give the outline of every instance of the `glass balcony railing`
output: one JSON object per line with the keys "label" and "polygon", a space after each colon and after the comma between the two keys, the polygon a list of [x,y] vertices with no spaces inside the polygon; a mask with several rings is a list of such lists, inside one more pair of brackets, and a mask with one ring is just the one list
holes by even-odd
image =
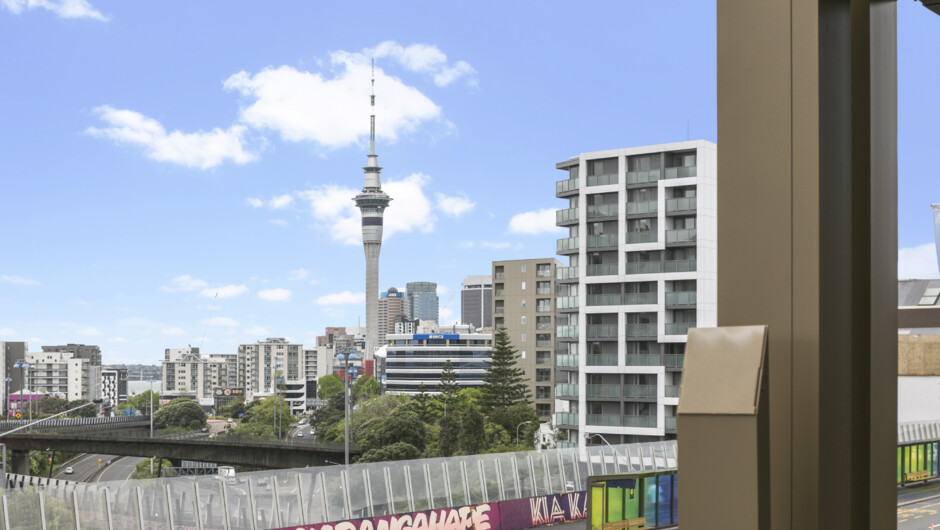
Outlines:
{"label": "glass balcony railing", "polygon": [[568,296],[566,297],[560,297],[556,298],[556,305],[557,309],[577,309],[579,306],[579,297],[575,296]]}
{"label": "glass balcony railing", "polygon": [[587,239],[587,248],[608,247],[615,247],[619,243],[617,234],[603,234],[601,235],[589,235]]}
{"label": "glass balcony railing", "polygon": [[567,179],[561,180],[556,182],[556,195],[578,190],[580,186],[579,185],[579,178],[574,178],[572,179]]}
{"label": "glass balcony railing", "polygon": [[604,175],[591,175],[587,176],[587,185],[588,187],[605,185],[618,184],[619,180],[618,174],[606,174]]}
{"label": "glass balcony railing", "polygon": [[691,259],[689,260],[676,260],[663,262],[664,268],[663,272],[669,273],[680,272],[692,272],[696,271],[696,259]]}
{"label": "glass balcony railing", "polygon": [[665,335],[687,335],[689,329],[696,327],[696,322],[691,322],[665,323]]}
{"label": "glass balcony railing", "polygon": [[632,171],[626,173],[627,185],[639,184],[654,183],[661,179],[661,169],[653,169],[655,170],[637,171]]}
{"label": "glass balcony railing", "polygon": [[618,326],[615,324],[596,324],[587,326],[587,338],[616,338],[618,335]]}
{"label": "glass balcony railing", "polygon": [[504,273],[502,272],[496,272],[495,275],[495,279],[504,279]]}
{"label": "glass balcony railing", "polygon": [[586,394],[588,398],[621,398],[621,386],[618,384],[588,384],[586,387]]}
{"label": "glass balcony railing", "polygon": [[690,198],[674,198],[666,200],[666,212],[669,213],[678,212],[695,211],[697,208],[697,198],[692,197]]}
{"label": "glass balcony railing", "polygon": [[622,416],[622,426],[627,427],[653,428],[657,427],[657,420],[656,416]]}
{"label": "glass balcony railing", "polygon": [[549,348],[553,345],[552,344],[550,340],[537,340],[536,343],[536,347],[541,348]]}
{"label": "glass balcony railing", "polygon": [[696,242],[696,229],[679,229],[677,230],[666,230],[666,244],[675,243]]}
{"label": "glass balcony railing", "polygon": [[579,384],[561,383],[556,384],[555,391],[555,397],[565,397],[569,398],[574,397],[579,397]]}
{"label": "glass balcony railing", "polygon": [[579,237],[571,237],[557,240],[557,251],[560,252],[571,251],[575,251],[579,249]]}
{"label": "glass balcony railing", "polygon": [[657,396],[657,385],[647,385],[629,384],[623,386],[623,398],[640,398],[647,399],[651,398],[655,399]]}
{"label": "glass balcony railing", "polygon": [[587,265],[587,276],[593,276],[616,275],[618,271],[617,270],[617,264],[596,264],[592,265]]}
{"label": "glass balcony railing", "polygon": [[626,264],[626,274],[645,274],[658,273],[662,272],[662,262],[654,261],[656,262],[634,262]]}
{"label": "glass balcony railing", "polygon": [[586,418],[587,425],[596,426],[612,426],[617,427],[621,426],[621,418],[619,415],[607,414],[589,414]]}
{"label": "glass balcony railing", "polygon": [[627,337],[656,337],[658,333],[656,323],[649,323],[645,324],[627,324]]}
{"label": "glass balcony railing", "polygon": [[586,365],[591,366],[617,366],[617,354],[588,354],[586,357]]}
{"label": "glass balcony railing", "polygon": [[649,243],[657,241],[657,232],[653,231],[640,231],[636,232],[627,232],[627,244]]}
{"label": "glass balcony railing", "polygon": [[680,389],[679,385],[665,385],[665,397],[672,398],[678,398]]}
{"label": "glass balcony railing", "polygon": [[494,312],[498,314],[503,314],[504,312],[504,307],[498,306],[494,308]]}
{"label": "glass balcony railing", "polygon": [[654,201],[642,201],[628,202],[626,205],[626,211],[627,215],[648,214],[655,214],[658,210],[658,201],[652,200]]}
{"label": "glass balcony railing", "polygon": [[617,204],[604,204],[602,205],[591,205],[587,206],[587,218],[614,217],[618,215],[619,211]]}
{"label": "glass balcony railing", "polygon": [[693,291],[689,292],[667,292],[665,302],[667,306],[691,306],[696,305],[697,293],[698,292]]}
{"label": "glass balcony railing", "polygon": [[550,322],[537,322],[536,327],[537,330],[549,330],[553,327],[552,326]]}
{"label": "glass balcony railing", "polygon": [[663,357],[663,365],[667,368],[682,368],[684,364],[684,354],[665,354]]}
{"label": "glass balcony railing", "polygon": [[665,422],[665,429],[668,430],[676,430],[676,417],[666,417],[664,418]]}
{"label": "glass balcony railing", "polygon": [[579,447],[577,443],[565,440],[563,441],[555,441],[555,449],[575,449]]}
{"label": "glass balcony railing", "polygon": [[579,275],[578,267],[575,266],[571,267],[556,267],[556,280],[577,280]]}
{"label": "glass balcony railing", "polygon": [[538,269],[535,276],[539,277],[550,278],[551,276],[551,271],[549,267],[543,267],[545,268]]}
{"label": "glass balcony railing", "polygon": [[644,293],[627,293],[623,295],[625,305],[657,304],[658,298],[658,292],[646,292]]}
{"label": "glass balcony railing", "polygon": [[[555,421],[556,425],[566,425],[577,426],[579,423],[579,415],[576,413],[561,412],[557,412],[555,416]],[[556,441],[556,448],[558,447],[558,443]]]}
{"label": "glass balcony railing", "polygon": [[556,367],[579,367],[579,355],[575,354],[556,354]]}
{"label": "glass balcony railing", "polygon": [[562,326],[556,326],[556,337],[561,338],[579,338],[579,327],[576,325],[564,325]]}
{"label": "glass balcony railing", "polygon": [[622,296],[619,293],[617,294],[603,294],[587,295],[587,306],[621,305]]}
{"label": "glass balcony railing", "polygon": [[556,223],[559,224],[570,222],[577,222],[579,219],[579,208],[569,208],[567,209],[563,209],[556,211]]}
{"label": "glass balcony railing", "polygon": [[536,290],[536,294],[539,295],[550,295],[551,293],[551,288],[549,287],[543,287],[541,288],[537,288]]}
{"label": "glass balcony railing", "polygon": [[495,289],[494,292],[494,296],[503,296],[504,294],[504,289]]}
{"label": "glass balcony railing", "polygon": [[663,361],[661,354],[627,354],[625,358],[627,366],[661,366]]}
{"label": "glass balcony railing", "polygon": [[697,166],[685,166],[681,167],[665,168],[665,179],[670,179],[694,177],[697,176]]}

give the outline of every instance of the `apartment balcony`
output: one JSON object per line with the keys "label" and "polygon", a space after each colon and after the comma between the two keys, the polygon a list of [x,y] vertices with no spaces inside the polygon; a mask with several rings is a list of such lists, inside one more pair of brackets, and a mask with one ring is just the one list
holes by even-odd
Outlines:
{"label": "apartment balcony", "polygon": [[536,329],[539,330],[551,330],[552,326],[550,322],[537,322],[536,325]]}
{"label": "apartment balcony", "polygon": [[697,293],[696,291],[689,291],[687,292],[667,292],[666,295],[665,304],[667,308],[676,306],[685,307],[691,307],[696,305]]}
{"label": "apartment balcony", "polygon": [[697,166],[685,166],[681,167],[665,168],[665,179],[670,179],[694,177],[697,177]]}
{"label": "apartment balcony", "polygon": [[656,416],[635,416],[631,415],[622,417],[622,426],[626,427],[645,428],[657,428],[657,420]]}
{"label": "apartment balcony", "polygon": [[659,366],[663,365],[663,356],[659,354],[627,354],[625,358],[627,366]]}
{"label": "apartment balcony", "polygon": [[667,215],[672,214],[686,214],[695,212],[697,209],[697,198],[693,197],[689,198],[674,198],[666,200],[666,211]]}
{"label": "apartment balcony", "polygon": [[577,309],[582,305],[578,303],[578,296],[560,296],[555,299],[555,309]]}
{"label": "apartment balcony", "polygon": [[658,301],[658,292],[643,292],[641,293],[625,293],[623,296],[623,301],[625,305],[633,305],[656,304]]}
{"label": "apartment balcony", "polygon": [[665,385],[665,397],[670,398],[679,398],[680,387],[679,385]]}
{"label": "apartment balcony", "polygon": [[[555,422],[556,426],[560,425],[573,426],[578,426],[579,422],[579,416],[577,413],[561,412],[556,412],[555,417]],[[558,443],[556,443],[556,448],[558,447]]]}
{"label": "apartment balcony", "polygon": [[617,271],[618,265],[615,263],[611,264],[595,264],[587,266],[587,276],[596,276],[615,275],[619,272]]}
{"label": "apartment balcony", "polygon": [[617,366],[617,354],[588,354],[586,357],[586,366]]}
{"label": "apartment balcony", "polygon": [[561,326],[556,326],[556,338],[562,338],[577,339],[579,336],[579,327],[576,325],[565,325]]}
{"label": "apartment balcony", "polygon": [[621,418],[619,415],[609,414],[588,414],[586,418],[586,424],[590,426],[602,426],[617,427],[621,426]]}
{"label": "apartment balcony", "polygon": [[536,347],[539,348],[551,348],[552,344],[551,340],[537,340],[536,343]]}
{"label": "apartment balcony", "polygon": [[587,186],[589,187],[607,185],[615,185],[619,183],[619,174],[606,174],[604,175],[591,175],[587,176]]}
{"label": "apartment balcony", "polygon": [[661,169],[653,169],[655,170],[637,171],[631,171],[626,174],[627,185],[638,185],[654,183],[661,179]]}
{"label": "apartment balcony", "polygon": [[587,326],[587,338],[618,338],[618,326],[615,324],[596,324]]}
{"label": "apartment balcony", "polygon": [[627,244],[651,243],[657,241],[657,232],[653,231],[638,231],[636,232],[627,232]]}
{"label": "apartment balcony", "polygon": [[696,241],[696,229],[680,229],[676,230],[666,230],[666,245],[675,244],[694,244]]}
{"label": "apartment balcony", "polygon": [[658,213],[658,201],[652,200],[654,201],[642,201],[626,202],[626,213],[628,216],[633,215],[650,215]]}
{"label": "apartment balcony", "polygon": [[576,223],[579,221],[579,208],[576,207],[574,208],[563,209],[556,211],[556,224],[561,225]]}
{"label": "apartment balcony", "polygon": [[620,399],[621,395],[621,386],[618,384],[588,384],[586,387],[586,396],[589,398],[599,398]]}
{"label": "apartment balcony", "polygon": [[503,296],[504,294],[504,289],[495,289],[494,292],[494,296]]}
{"label": "apartment balcony", "polygon": [[500,306],[498,306],[494,308],[494,313],[499,314],[503,314],[504,312],[504,307]]}
{"label": "apartment balcony", "polygon": [[579,384],[564,383],[560,383],[555,385],[555,398],[576,398],[580,396],[579,388]]}
{"label": "apartment balcony", "polygon": [[552,294],[551,288],[549,287],[545,287],[543,288],[537,288],[536,290],[536,294],[539,295],[548,295]]}
{"label": "apartment balcony", "polygon": [[687,335],[690,328],[696,327],[696,322],[691,322],[665,323],[665,335]]}
{"label": "apartment balcony", "polygon": [[577,368],[579,365],[579,355],[575,354],[557,354],[555,366],[558,368]]}
{"label": "apartment balcony", "polygon": [[621,305],[622,301],[622,296],[618,293],[616,294],[603,294],[587,295],[587,306],[598,306],[617,305]]}
{"label": "apartment balcony", "polygon": [[548,303],[542,303],[538,304],[536,308],[536,312],[551,312],[552,310],[551,304],[549,299]]}
{"label": "apartment balcony", "polygon": [[556,267],[556,280],[561,281],[565,281],[578,280],[579,273],[577,265],[572,267]]}
{"label": "apartment balcony", "polygon": [[564,238],[557,240],[557,253],[576,253],[579,249],[579,237],[571,237],[569,238]]}
{"label": "apartment balcony", "polygon": [[657,323],[646,323],[644,324],[627,324],[626,328],[627,338],[654,338],[658,336]]}
{"label": "apartment balcony", "polygon": [[587,218],[589,219],[609,217],[616,217],[619,213],[619,209],[617,204],[605,204],[601,205],[591,205],[587,206]]}
{"label": "apartment balcony", "polygon": [[589,235],[587,239],[587,247],[590,248],[616,247],[619,243],[619,239],[617,234],[603,234],[601,235]]}
{"label": "apartment balcony", "polygon": [[668,416],[664,418],[665,422],[665,431],[671,431],[676,432],[676,417],[670,417]]}
{"label": "apartment balcony", "polygon": [[696,271],[696,261],[694,258],[689,260],[675,260],[663,262],[663,272],[667,273],[686,272],[692,272]]}
{"label": "apartment balcony", "polygon": [[577,193],[580,187],[578,178],[571,178],[562,180],[556,182],[556,196],[561,197],[571,195]]}
{"label": "apartment balcony", "polygon": [[494,278],[498,280],[504,279],[504,272],[496,272]]}
{"label": "apartment balcony", "polygon": [[663,267],[663,263],[658,261],[654,262],[635,262],[626,264],[626,274],[650,274],[662,272]]}
{"label": "apartment balcony", "polygon": [[644,399],[655,399],[657,396],[657,385],[648,385],[628,384],[623,386],[623,398]]}
{"label": "apartment balcony", "polygon": [[664,354],[663,357],[663,361],[662,365],[669,369],[682,369],[684,364],[684,354]]}

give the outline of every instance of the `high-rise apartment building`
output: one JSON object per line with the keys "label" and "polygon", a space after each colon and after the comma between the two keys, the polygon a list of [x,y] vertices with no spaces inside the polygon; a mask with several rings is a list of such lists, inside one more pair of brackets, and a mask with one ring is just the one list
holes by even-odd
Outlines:
{"label": "high-rise apartment building", "polygon": [[44,351],[40,352],[27,352],[25,361],[29,364],[27,378],[28,389],[34,394],[53,395],[66,400],[82,400],[91,401],[101,396],[101,366],[92,366],[90,358],[78,358],[76,353],[64,351]]}
{"label": "high-rise apartment building", "polygon": [[233,392],[239,395],[244,394],[244,384],[239,379],[239,357],[235,354],[202,354],[197,347],[166,349],[162,367],[161,385],[163,390],[162,396],[171,399],[177,397],[186,397],[194,399],[204,407],[209,408],[216,405],[217,396],[231,396]]}
{"label": "high-rise apartment building", "polygon": [[399,292],[396,287],[390,287],[387,291],[383,292],[380,297],[378,303],[378,345],[381,346],[387,344],[386,337],[387,334],[395,333],[395,324],[398,320],[406,315],[405,308],[406,299],[404,293]]}
{"label": "high-rise apartment building", "polygon": [[433,282],[408,282],[406,285],[406,316],[411,319],[417,319],[423,321],[428,321],[439,322],[439,301],[437,293],[437,284]]}
{"label": "high-rise apartment building", "polygon": [[285,398],[289,403],[293,412],[299,414],[306,410],[306,371],[305,366],[306,356],[302,344],[292,344],[284,338],[269,338],[253,344],[243,344],[239,346],[237,362],[240,380],[244,382],[246,401],[260,399],[276,394]]}
{"label": "high-rise apartment building", "polygon": [[92,400],[100,398],[100,381],[102,365],[102,359],[100,346],[94,345],[74,344],[70,343],[65,345],[43,346],[41,348],[42,352],[54,352],[70,354],[72,359],[83,359],[88,361],[85,369],[87,376],[83,379],[81,393],[84,399]]}
{"label": "high-rise apartment building", "polygon": [[567,201],[567,208],[557,211],[556,224],[568,231],[568,237],[557,240],[557,253],[570,262],[556,271],[556,426],[567,432],[569,445],[604,443],[593,434],[600,434],[611,444],[675,437],[675,417],[687,331],[691,327],[716,326],[717,232],[716,228],[717,158],[715,145],[705,140],[586,153],[556,165],[569,176],[556,183],[556,196]]}
{"label": "high-rise apartment building", "polygon": [[524,370],[536,412],[545,421],[549,421],[552,413],[554,401],[553,395],[554,371],[553,353],[555,341],[554,321],[555,269],[560,263],[553,258],[498,261],[492,262],[494,329],[505,328],[513,345],[519,352],[518,366]]}
{"label": "high-rise apartment building", "polygon": [[475,328],[492,327],[492,276],[486,275],[470,275],[461,283],[461,324],[472,324]]}

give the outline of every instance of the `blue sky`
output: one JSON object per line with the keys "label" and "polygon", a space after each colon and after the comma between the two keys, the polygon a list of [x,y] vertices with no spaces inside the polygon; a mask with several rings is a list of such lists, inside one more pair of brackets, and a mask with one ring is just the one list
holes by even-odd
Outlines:
{"label": "blue sky", "polygon": [[[386,190],[395,199],[387,213],[380,277],[382,289],[424,279],[439,283],[444,317],[459,317],[459,282],[469,274],[488,274],[491,260],[554,256],[554,181],[563,177],[553,164],[582,152],[687,139],[716,140],[714,2],[596,2],[571,10],[571,3],[532,2],[123,2],[115,0],[0,0],[0,249],[0,340],[30,340],[30,347],[63,342],[99,343],[107,362],[158,362],[165,348],[200,344],[206,352],[234,352],[238,344],[276,335],[309,344],[328,325],[354,325],[364,314],[364,261],[351,196],[362,184],[368,133],[368,60],[376,57],[378,152]],[[940,99],[927,97],[940,82],[938,62],[930,51],[940,48],[940,20],[912,1],[899,2],[900,162],[899,217],[902,275],[937,276],[929,202],[940,202],[934,142]]]}

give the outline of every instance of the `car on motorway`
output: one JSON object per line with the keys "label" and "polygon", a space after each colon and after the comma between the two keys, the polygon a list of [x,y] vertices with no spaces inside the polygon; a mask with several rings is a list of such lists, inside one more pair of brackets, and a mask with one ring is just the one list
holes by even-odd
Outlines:
{"label": "car on motorway", "polygon": [[305,435],[301,432],[298,432],[296,435],[296,437],[302,437]]}
{"label": "car on motorway", "polygon": [[65,474],[73,474],[74,472],[73,468],[70,466],[65,468]]}
{"label": "car on motorway", "polygon": [[303,425],[307,423],[307,418],[301,418],[299,422],[300,425]]}
{"label": "car on motorway", "polygon": [[227,422],[232,423],[236,422],[235,421],[233,418],[229,418],[228,417]]}

